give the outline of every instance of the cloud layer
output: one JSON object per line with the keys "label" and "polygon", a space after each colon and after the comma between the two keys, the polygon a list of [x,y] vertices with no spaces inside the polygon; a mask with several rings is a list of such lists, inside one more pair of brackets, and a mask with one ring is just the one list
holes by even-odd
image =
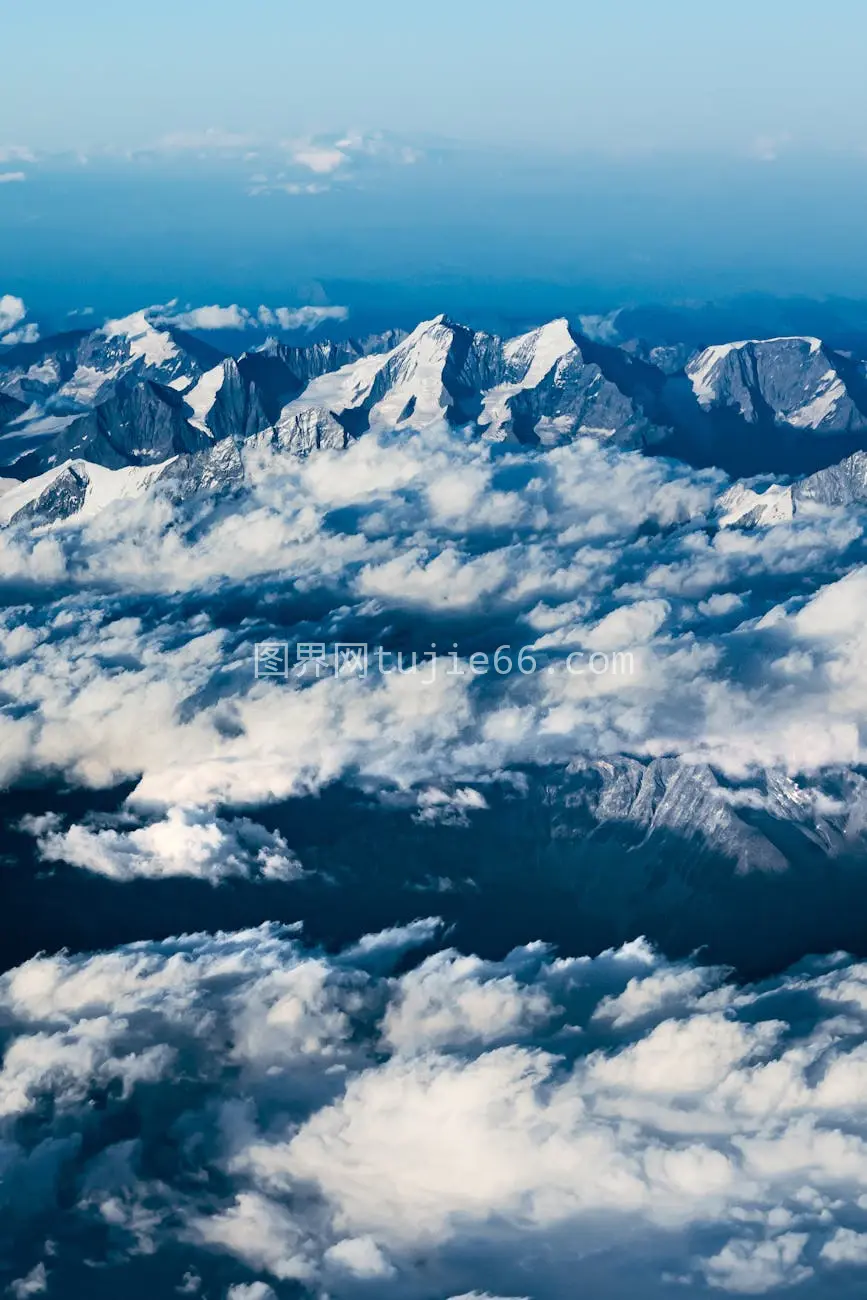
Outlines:
{"label": "cloud layer", "polygon": [[[179,508],[157,493],[115,502],[93,518],[45,529],[11,528],[0,533],[4,576],[23,594],[2,615],[7,657],[0,681],[16,707],[4,715],[3,772],[7,782],[28,771],[56,771],[91,785],[141,777],[136,798],[151,804],[194,807],[282,798],[351,774],[382,787],[450,789],[525,763],[565,763],[582,754],[676,755],[689,764],[709,763],[739,780],[765,769],[810,782],[825,770],[856,766],[867,757],[867,699],[863,687],[865,579],[862,514],[856,509],[817,508],[771,530],[718,528],[713,505],[726,484],[723,475],[617,451],[584,439],[541,455],[502,449],[434,429],[423,435],[368,435],[347,449],[299,460],[262,450],[247,452],[247,487],[227,510],[205,498]],[[366,641],[392,654],[383,672],[291,675],[285,683],[253,679],[253,643],[270,638],[304,642]],[[235,613],[214,626],[207,607],[218,591]],[[494,651],[508,645],[512,672],[495,671]],[[179,616],[176,599],[196,595],[195,614]],[[536,672],[516,671],[520,649],[532,656]],[[130,608],[142,596],[151,597],[145,618]],[[614,655],[629,652],[629,670],[618,671]],[[487,653],[487,670],[477,671],[476,651]]]}
{"label": "cloud layer", "polygon": [[[865,1115],[867,969],[842,957],[805,967],[760,987],[737,988],[718,969],[668,964],[642,940],[594,959],[558,957],[537,942],[490,963],[448,949],[412,957],[406,974],[391,972],[437,931],[427,922],[371,938],[345,954],[326,958],[280,927],[138,944],[95,956],[36,957],[0,980],[8,1044],[0,1080],[7,1210],[20,1235],[19,1277],[63,1276],[86,1241],[110,1269],[165,1252],[177,1285],[216,1266],[225,1286],[275,1288],[293,1280],[312,1294],[353,1295],[361,1282],[375,1283],[377,1295],[561,1295],[570,1278],[590,1297],[641,1295],[761,1294],[833,1276],[843,1295],[856,1293],[867,1258],[867,1121]],[[61,1185],[68,1219],[55,1253],[28,1244],[32,1218],[51,1234]],[[153,1163],[172,1133],[171,1154]]]}

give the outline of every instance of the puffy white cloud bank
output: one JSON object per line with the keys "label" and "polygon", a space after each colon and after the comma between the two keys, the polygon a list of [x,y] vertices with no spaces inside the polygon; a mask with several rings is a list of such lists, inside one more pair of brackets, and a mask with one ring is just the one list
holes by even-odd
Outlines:
{"label": "puffy white cloud bank", "polygon": [[0,1082],[4,1216],[16,1236],[16,1286],[65,1285],[86,1243],[93,1265],[115,1271],[165,1259],[165,1295],[206,1275],[235,1298],[284,1294],[548,1297],[762,1295],[800,1286],[802,1294],[863,1294],[867,1248],[867,968],[842,956],[810,963],[758,987],[738,987],[719,969],[669,964],[642,940],[594,958],[559,956],[535,942],[494,963],[432,946],[438,927],[430,921],[372,937],[344,954],[325,956],[279,926],[137,944],[96,955],[38,956],[0,978],[0,1004],[6,1047]]}
{"label": "puffy white cloud bank", "polygon": [[[836,806],[812,787],[823,770],[852,768],[867,758],[865,514],[857,508],[821,508],[769,529],[718,528],[712,514],[725,477],[581,440],[542,454],[500,448],[437,429],[424,434],[368,434],[342,452],[321,452],[305,460],[248,449],[247,486],[229,502],[198,499],[179,507],[157,492],[112,503],[95,516],[47,528],[15,526],[0,531],[0,574],[14,594],[2,615],[2,778],[8,782],[32,771],[53,772],[90,786],[135,778],[138,803],[193,808],[281,799],[346,776],[384,788],[449,791],[523,763],[567,763],[582,755],[671,755],[742,778],[765,769],[802,782],[804,803],[829,816]],[[351,673],[290,675],[288,682],[253,678],[253,644],[272,638],[295,644],[360,640],[407,656],[361,678]],[[499,672],[493,653],[505,642],[512,671]],[[436,672],[425,657],[436,642]]]}

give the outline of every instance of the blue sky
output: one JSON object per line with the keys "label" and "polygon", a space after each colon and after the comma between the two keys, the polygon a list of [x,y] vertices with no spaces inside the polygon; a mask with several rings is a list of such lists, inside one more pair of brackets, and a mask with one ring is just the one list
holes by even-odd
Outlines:
{"label": "blue sky", "polygon": [[144,7],[99,0],[76,5],[54,0],[29,5],[0,0],[5,47],[15,51],[0,82],[0,137],[41,150],[140,147],[176,131],[216,128],[272,138],[302,132],[395,128],[406,134],[542,148],[669,148],[694,152],[769,150],[781,146],[862,150],[867,91],[862,62],[867,15],[862,0],[728,0],[724,6],[685,0],[577,0],[440,0],[436,5],[411,5],[402,0],[332,0],[328,5],[249,0],[243,6],[223,0],[150,0]]}
{"label": "blue sky", "polygon": [[505,311],[524,321],[639,302],[718,298],[747,293],[867,296],[867,137],[867,84],[862,67],[867,8],[855,0],[729,0],[724,7],[692,1],[445,0],[426,6],[380,0],[302,4],[279,0],[153,0],[131,8],[110,0],[47,0],[27,5],[0,0],[0,35],[14,54],[0,79],[0,291],[19,295],[55,326],[84,305],[115,314],[155,301],[334,302],[349,305],[354,325],[408,324],[444,309],[491,327]]}

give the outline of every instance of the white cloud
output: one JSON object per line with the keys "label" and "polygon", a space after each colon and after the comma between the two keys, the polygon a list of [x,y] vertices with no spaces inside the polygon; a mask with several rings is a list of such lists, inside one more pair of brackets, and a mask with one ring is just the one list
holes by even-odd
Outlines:
{"label": "white cloud", "polygon": [[838,1228],[830,1240],[823,1245],[820,1257],[831,1265],[846,1265],[860,1267],[867,1266],[867,1232],[858,1232],[848,1228]]}
{"label": "white cloud", "polygon": [[272,833],[243,817],[230,823],[173,807],[164,819],[136,829],[121,830],[74,825],[63,832],[35,825],[40,855],[44,860],[64,862],[116,880],[190,876],[216,883],[230,876],[258,875],[265,879],[290,880],[302,876],[303,870],[281,835]]}
{"label": "white cloud", "polygon": [[[283,798],[353,772],[376,787],[416,788],[422,815],[460,820],[476,814],[458,796],[488,775],[527,761],[562,764],[577,755],[679,755],[687,766],[713,765],[742,778],[763,768],[812,782],[818,769],[867,760],[867,695],[863,687],[864,556],[860,518],[837,511],[762,533],[703,527],[722,477],[580,441],[539,456],[488,447],[435,427],[414,435],[368,434],[345,449],[300,460],[252,448],[245,453],[250,487],[229,512],[212,513],[206,500],[178,513],[157,495],[122,501],[93,518],[44,533],[0,530],[3,569],[50,588],[67,574],[91,617],[63,622],[31,649],[31,662],[4,664],[0,676],[6,694],[26,707],[6,720],[3,771],[61,770],[81,782],[141,779],[137,797],[168,806]],[[470,672],[463,645],[456,674],[441,659],[434,682],[422,657],[418,671],[271,684],[252,680],[252,632],[182,623],[158,602],[152,627],[122,636],[125,672],[106,674],[98,655],[106,590],[120,610],[132,591],[160,598],[255,580],[276,592],[329,591],[334,612],[322,640],[337,640],[357,616],[376,619],[375,636],[401,610],[460,620],[475,633],[498,619],[497,641],[510,641],[513,660],[533,627],[540,670],[528,676]],[[600,676],[566,672],[565,655],[603,649],[632,653],[632,672]],[[415,650],[421,658],[435,639],[446,652],[454,637],[429,623]],[[34,609],[9,622],[19,638],[45,617]],[[775,604],[784,584],[804,593],[785,606]],[[827,578],[819,592],[803,585],[819,569]],[[720,605],[716,593],[759,591]]]}
{"label": "white cloud", "polygon": [[[350,951],[331,957],[305,951],[297,937],[273,925],[234,934],[193,935],[101,953],[39,956],[0,977],[0,1004],[8,1039],[0,1080],[7,1177],[14,1181],[26,1151],[15,1143],[15,1124],[26,1115],[29,1135],[47,1144],[87,1123],[88,1144],[57,1149],[67,1184],[90,1189],[77,1205],[33,1204],[43,1233],[54,1212],[69,1220],[95,1212],[118,1233],[113,1251],[205,1250],[231,1258],[269,1279],[236,1284],[247,1300],[275,1280],[328,1287],[340,1277],[376,1280],[383,1296],[403,1294],[423,1256],[442,1295],[493,1296],[532,1263],[535,1296],[558,1296],[586,1250],[593,1251],[600,1293],[627,1294],[654,1284],[674,1260],[686,1294],[764,1294],[834,1270],[867,1265],[867,1210],[861,1191],[867,1172],[867,966],[842,958],[809,963],[758,988],[725,986],[723,972],[688,963],[673,968],[644,943],[589,958],[560,958],[534,943],[496,964],[446,950],[401,974],[357,964]],[[148,1142],[160,1146],[168,1133],[185,1135],[182,1178],[144,1181]],[[118,1107],[132,1120],[141,1105],[148,1118],[138,1140],[117,1148]],[[92,1108],[93,1091],[115,1085],[111,1111]],[[656,990],[635,1001],[636,980]]]}
{"label": "white cloud", "polygon": [[37,342],[40,336],[38,325],[34,322],[25,322],[27,311],[24,301],[20,297],[10,294],[0,295],[0,344],[10,345]]}
{"label": "white cloud", "polygon": [[9,331],[23,320],[26,314],[26,308],[22,298],[9,294],[0,295],[0,334]]}
{"label": "white cloud", "polygon": [[396,1272],[372,1237],[368,1237],[346,1238],[329,1247],[324,1256],[325,1263],[359,1278],[389,1278]]}
{"label": "white cloud", "polygon": [[489,808],[482,792],[470,787],[459,787],[453,790],[445,790],[434,787],[429,787],[419,792],[416,820],[422,822],[455,825],[468,825],[470,811],[478,812]]}
{"label": "white cloud", "polygon": [[[348,179],[361,168],[371,169],[380,166],[403,166],[416,163],[423,155],[416,148],[392,139],[381,133],[366,134],[357,132],[349,132],[338,139],[300,140],[285,140],[281,146],[290,164],[323,178]],[[279,172],[272,178],[261,172],[252,179],[250,192],[256,194],[280,191],[295,195],[322,193],[331,188],[330,182],[307,182],[285,177],[285,172]]]}
{"label": "white cloud", "polygon": [[601,1020],[610,1020],[615,1028],[623,1028],[635,1022],[664,1011],[670,1014],[689,1008],[708,986],[718,982],[721,973],[717,970],[691,967],[673,968],[630,979],[623,992],[603,998],[596,1009],[595,1016]]}
{"label": "white cloud", "polygon": [[704,1262],[703,1270],[710,1285],[735,1295],[761,1295],[784,1286],[792,1286],[809,1278],[814,1271],[800,1262],[804,1248],[809,1239],[807,1233],[786,1233],[773,1239],[756,1242],[737,1240],[731,1241],[717,1254]]}
{"label": "white cloud", "polygon": [[257,313],[260,323],[266,326],[277,324],[284,330],[311,329],[328,320],[342,321],[347,319],[349,313],[345,306],[305,305],[293,308],[285,307],[269,308],[261,305]]}
{"label": "white cloud", "polygon": [[370,934],[365,934],[347,950],[347,955],[354,963],[367,968],[371,965],[371,959],[375,963],[384,956],[388,965],[392,964],[396,955],[414,947],[425,945],[437,936],[443,924],[438,917],[419,918],[406,925],[393,927]]}
{"label": "white cloud", "polygon": [[698,612],[708,617],[723,617],[741,610],[744,606],[743,597],[731,592],[717,593],[710,596],[705,600],[698,602]]}
{"label": "white cloud", "polygon": [[290,156],[293,162],[310,170],[319,175],[327,175],[335,171],[348,161],[348,155],[342,150],[333,146],[317,145],[311,143],[290,147]]}
{"label": "white cloud", "polygon": [[165,311],[158,308],[151,309],[153,319],[188,330],[208,331],[213,330],[238,330],[277,327],[285,330],[312,329],[329,320],[343,321],[348,317],[348,309],[343,306],[321,306],[307,305],[296,307],[281,306],[273,308],[263,305],[255,312],[236,304],[225,306],[215,304],[180,310]]}
{"label": "white cloud", "polygon": [[457,1296],[450,1297],[450,1300],[529,1300],[529,1297],[496,1297],[486,1292],[473,1291]]}
{"label": "white cloud", "polygon": [[287,1210],[253,1191],[239,1194],[234,1204],[219,1214],[195,1219],[190,1226],[190,1239],[227,1252],[242,1260],[252,1268],[267,1271],[279,1280],[306,1281],[314,1276],[314,1268],[302,1228]]}
{"label": "white cloud", "polygon": [[47,1289],[47,1273],[44,1263],[39,1262],[26,1276],[13,1280],[10,1284],[8,1289],[16,1300],[24,1300],[28,1297],[44,1293]]}
{"label": "white cloud", "polygon": [[34,322],[29,322],[17,328],[0,337],[0,343],[8,345],[13,345],[23,343],[34,343],[38,341],[40,337],[40,330],[38,325]]}
{"label": "white cloud", "polygon": [[26,174],[22,171],[10,171],[6,172],[0,172],[0,185],[10,183],[23,182],[27,179]]}
{"label": "white cloud", "polygon": [[665,622],[671,612],[671,605],[666,600],[649,600],[622,605],[603,618],[586,633],[585,642],[592,650],[616,650],[626,646],[634,646],[651,641]]}
{"label": "white cloud", "polygon": [[236,303],[226,307],[215,305],[197,307],[172,318],[172,323],[186,329],[210,330],[215,329],[245,329],[249,321],[248,315]]}
{"label": "white cloud", "polygon": [[493,1042],[529,1034],[553,1016],[555,1009],[546,990],[520,984],[514,975],[480,960],[447,951],[431,956],[401,980],[399,993],[390,1005],[383,1022],[384,1037],[392,1051],[415,1053],[450,1045]]}
{"label": "white cloud", "polygon": [[276,1300],[275,1291],[266,1283],[259,1280],[249,1284],[239,1283],[230,1287],[226,1296],[226,1300]]}

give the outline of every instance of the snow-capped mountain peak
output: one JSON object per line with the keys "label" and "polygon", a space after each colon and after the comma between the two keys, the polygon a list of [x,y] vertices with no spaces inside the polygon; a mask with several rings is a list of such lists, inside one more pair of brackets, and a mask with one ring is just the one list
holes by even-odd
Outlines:
{"label": "snow-capped mountain peak", "polygon": [[751,339],[721,343],[709,346],[692,358],[686,369],[697,397],[703,405],[709,405],[717,398],[715,383],[719,379],[722,366],[732,355],[757,348],[764,350],[777,348],[781,351],[789,350],[792,345],[802,354],[805,349],[811,357],[823,347],[820,339],[810,336],[782,336],[768,339]]}
{"label": "snow-capped mountain peak", "polygon": [[171,459],[156,466],[129,466],[113,469],[79,459],[71,459],[33,478],[24,481],[0,480],[0,523],[27,521],[37,524],[58,522],[68,519],[93,517],[112,502],[141,495],[171,463]]}
{"label": "snow-capped mountain peak", "polygon": [[155,327],[148,317],[146,310],[141,310],[125,317],[106,321],[100,330],[108,340],[121,339],[125,341],[131,358],[140,358],[147,367],[162,366],[176,358],[179,351],[168,330]]}
{"label": "snow-capped mountain peak", "polygon": [[512,399],[521,391],[536,388],[563,358],[576,351],[576,344],[565,318],[558,318],[527,333],[508,340],[502,348],[507,378],[486,393],[478,423],[485,429],[485,436],[493,440],[500,440],[508,435],[510,428]]}
{"label": "snow-capped mountain peak", "polygon": [[848,368],[846,358],[828,348],[817,337],[793,336],[718,344],[707,348],[687,363],[686,372],[699,405],[704,409],[734,408],[750,421],[766,419],[795,428],[826,432],[840,432],[867,425],[867,414],[860,408],[844,373]]}
{"label": "snow-capped mountain peak", "polygon": [[539,382],[562,357],[575,350],[576,344],[565,316],[551,321],[527,333],[508,340],[503,346],[503,354],[510,371],[519,375],[523,386],[532,386]]}
{"label": "snow-capped mountain peak", "polygon": [[493,360],[497,371],[502,366],[497,341],[453,322],[444,314],[420,324],[387,352],[364,355],[335,371],[315,377],[298,397],[289,402],[281,413],[279,424],[285,428],[302,412],[312,408],[348,419],[358,428],[396,426],[409,421],[419,426],[454,414],[466,392],[485,383],[491,367],[485,362]]}

